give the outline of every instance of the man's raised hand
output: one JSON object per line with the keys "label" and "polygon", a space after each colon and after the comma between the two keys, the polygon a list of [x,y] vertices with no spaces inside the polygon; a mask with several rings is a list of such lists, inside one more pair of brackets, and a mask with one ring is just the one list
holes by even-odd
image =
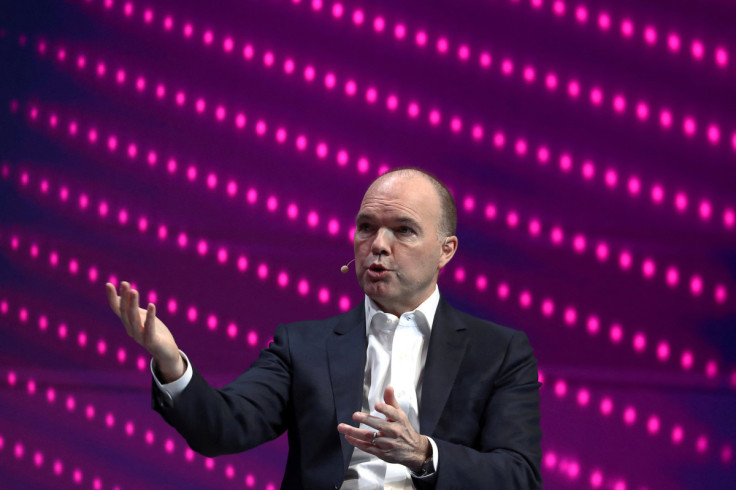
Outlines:
{"label": "man's raised hand", "polygon": [[164,382],[171,382],[182,376],[186,368],[176,343],[170,331],[156,316],[156,309],[154,303],[149,303],[147,309],[139,308],[139,293],[130,287],[130,283],[123,281],[120,286],[119,297],[112,283],[106,283],[106,291],[110,306],[113,311],[121,320],[129,336],[146,349],[152,356]]}

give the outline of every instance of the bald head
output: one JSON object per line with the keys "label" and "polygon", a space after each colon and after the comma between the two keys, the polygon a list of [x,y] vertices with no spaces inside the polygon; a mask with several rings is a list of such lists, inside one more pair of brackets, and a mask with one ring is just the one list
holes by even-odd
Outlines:
{"label": "bald head", "polygon": [[439,220],[437,228],[441,239],[443,238],[456,235],[457,221],[457,213],[454,199],[448,188],[437,178],[427,171],[413,167],[399,167],[388,171],[375,179],[370,185],[369,190],[390,177],[420,178],[429,183],[435,192],[439,205]]}

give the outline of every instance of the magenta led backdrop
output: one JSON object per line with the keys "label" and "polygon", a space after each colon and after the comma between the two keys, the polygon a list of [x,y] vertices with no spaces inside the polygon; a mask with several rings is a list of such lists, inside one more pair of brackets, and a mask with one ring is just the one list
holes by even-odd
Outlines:
{"label": "magenta led backdrop", "polygon": [[214,384],[223,385],[248,367],[268,341],[278,323],[331,316],[363,299],[353,273],[341,275],[338,268],[352,258],[352,223],[366,185],[385,168],[415,164],[438,174],[453,190],[459,210],[459,252],[440,278],[440,290],[456,307],[528,333],[540,364],[545,485],[550,489],[733,489],[736,413],[736,5],[726,0],[241,0],[203,1],[147,0],[11,0],[0,5],[0,488],[279,488],[287,447],[283,438],[248,453],[211,459],[196,454],[150,409],[148,357],[127,335],[107,305],[103,283],[130,280],[157,309],[197,368]]}

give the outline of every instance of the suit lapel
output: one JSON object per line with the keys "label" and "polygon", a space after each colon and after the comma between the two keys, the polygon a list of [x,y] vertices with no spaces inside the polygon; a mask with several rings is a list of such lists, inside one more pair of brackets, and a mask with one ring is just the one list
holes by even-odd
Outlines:
{"label": "suit lapel", "polygon": [[457,317],[453,308],[441,297],[434,319],[423,377],[421,403],[419,414],[420,430],[422,434],[431,436],[444,409],[466,349],[467,343],[467,337],[464,326]]}
{"label": "suit lapel", "polygon": [[[358,306],[346,315],[342,317],[335,327],[327,343],[327,349],[330,378],[334,399],[336,414],[338,423],[345,423],[358,426],[352,419],[352,413],[361,410],[366,352],[365,309],[362,301]],[[346,441],[343,435],[340,435],[343,456],[344,470],[347,470],[352,454],[353,446]]]}

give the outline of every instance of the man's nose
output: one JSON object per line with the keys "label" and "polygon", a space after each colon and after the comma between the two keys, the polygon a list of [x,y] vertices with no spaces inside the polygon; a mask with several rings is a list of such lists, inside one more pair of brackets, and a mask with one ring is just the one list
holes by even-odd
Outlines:
{"label": "man's nose", "polygon": [[371,250],[372,254],[380,256],[381,255],[390,255],[390,249],[391,231],[384,228],[380,228],[377,232],[371,246]]}

